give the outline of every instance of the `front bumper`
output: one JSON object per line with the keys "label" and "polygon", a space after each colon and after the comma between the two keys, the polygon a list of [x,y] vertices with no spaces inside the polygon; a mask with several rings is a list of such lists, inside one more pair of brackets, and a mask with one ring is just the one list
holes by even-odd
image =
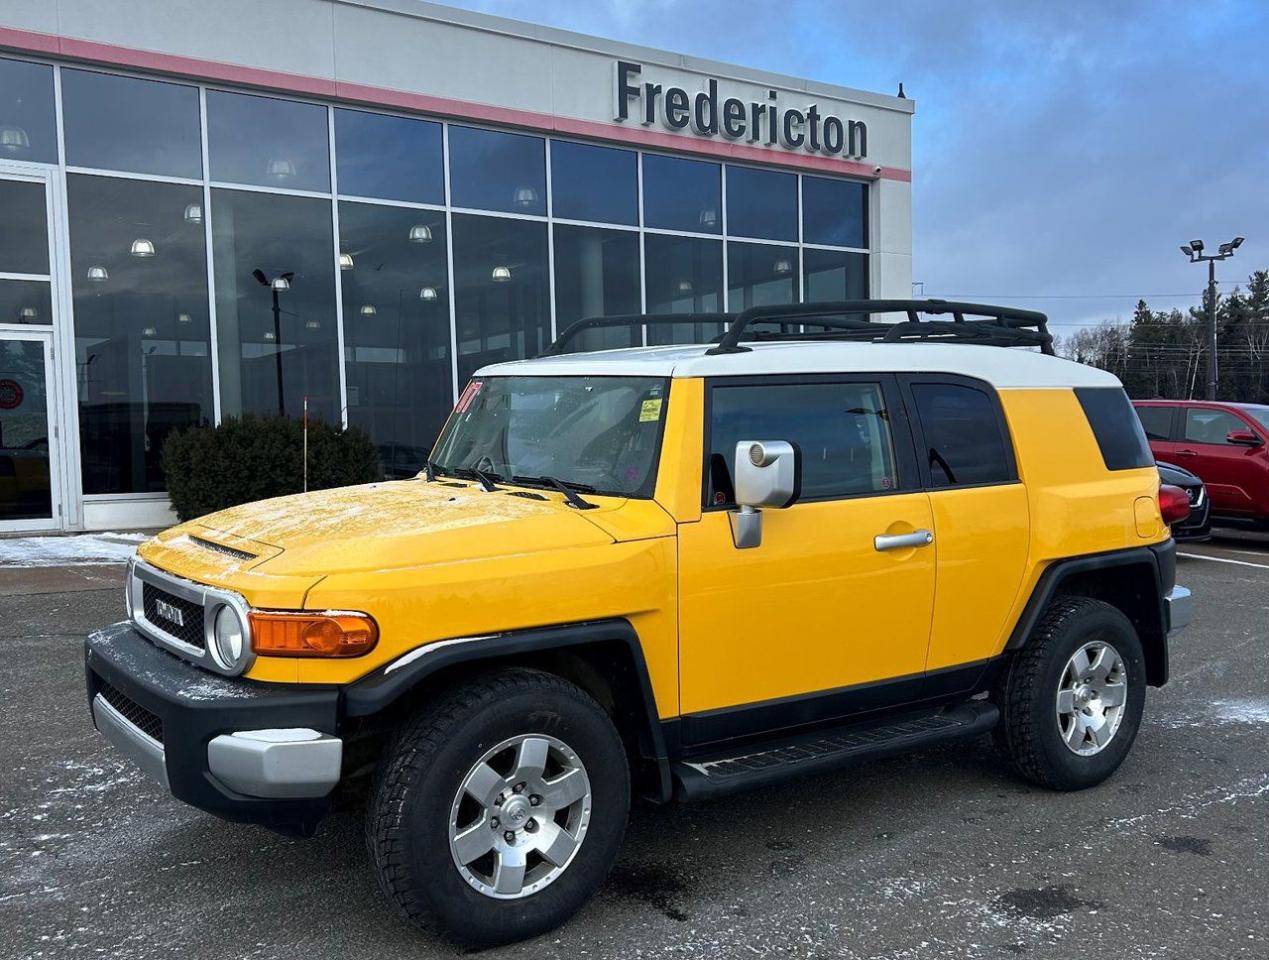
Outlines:
{"label": "front bumper", "polygon": [[1168,624],[1168,632],[1173,633],[1187,627],[1192,618],[1193,608],[1193,599],[1191,591],[1187,587],[1176,585],[1164,597],[1164,603]]}
{"label": "front bumper", "polygon": [[260,823],[281,829],[309,831],[328,810],[330,794],[341,777],[342,741],[339,736],[337,688],[266,684],[211,674],[155,646],[125,622],[90,635],[84,647],[88,701],[97,730],[180,800],[231,820]]}

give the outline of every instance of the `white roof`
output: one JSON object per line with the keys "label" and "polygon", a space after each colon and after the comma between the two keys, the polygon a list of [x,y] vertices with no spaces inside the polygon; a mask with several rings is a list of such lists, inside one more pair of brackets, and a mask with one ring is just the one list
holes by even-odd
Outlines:
{"label": "white roof", "polygon": [[999,388],[1059,388],[1120,386],[1119,380],[1107,371],[1025,349],[950,343],[904,343],[896,344],[820,341],[781,343],[752,343],[747,352],[708,356],[709,345],[685,345],[633,348],[570,354],[490,365],[477,371],[477,376],[642,376],[692,378],[737,375],[823,373],[914,372],[954,373],[982,379]]}

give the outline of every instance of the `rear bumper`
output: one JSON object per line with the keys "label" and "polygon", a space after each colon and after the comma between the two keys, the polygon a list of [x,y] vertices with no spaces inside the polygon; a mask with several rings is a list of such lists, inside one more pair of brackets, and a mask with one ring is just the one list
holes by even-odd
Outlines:
{"label": "rear bumper", "polygon": [[330,794],[341,778],[342,748],[338,723],[338,690],[328,687],[265,684],[213,675],[156,647],[125,622],[90,635],[85,646],[87,695],[95,726],[107,739],[180,800],[227,819],[264,824],[281,829],[307,831],[328,811]]}
{"label": "rear bumper", "polygon": [[1176,585],[1164,597],[1164,604],[1167,617],[1167,629],[1169,634],[1174,633],[1186,627],[1191,621],[1193,609],[1193,599],[1191,591],[1187,587]]}

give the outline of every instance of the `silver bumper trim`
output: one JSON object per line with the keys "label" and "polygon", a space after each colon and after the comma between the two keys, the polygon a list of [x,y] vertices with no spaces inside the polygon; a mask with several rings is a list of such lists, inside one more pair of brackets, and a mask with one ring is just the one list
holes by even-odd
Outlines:
{"label": "silver bumper trim", "polygon": [[1174,587],[1164,598],[1165,606],[1167,611],[1169,632],[1175,632],[1184,628],[1190,623],[1193,611],[1193,600],[1191,591],[1187,588],[1179,585]]}
{"label": "silver bumper trim", "polygon": [[301,727],[283,729],[244,731],[219,735],[207,743],[208,771],[225,786],[244,796],[270,798],[300,798],[326,796],[339,781],[342,763],[342,739]]}
{"label": "silver bumper trim", "polygon": [[94,722],[99,732],[118,749],[141,767],[146,774],[160,783],[166,789],[168,785],[164,746],[134,725],[99,693],[92,700],[92,711]]}

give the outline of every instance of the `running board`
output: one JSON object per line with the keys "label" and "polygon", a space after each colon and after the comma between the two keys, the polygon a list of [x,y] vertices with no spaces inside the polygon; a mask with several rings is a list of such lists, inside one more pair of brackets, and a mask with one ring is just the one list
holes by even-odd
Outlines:
{"label": "running board", "polygon": [[677,796],[684,800],[696,800],[778,783],[789,778],[836,769],[879,757],[924,748],[989,732],[998,723],[999,708],[985,700],[975,700],[950,708],[909,714],[870,725],[856,724],[799,734],[774,742],[770,741],[672,763]]}

